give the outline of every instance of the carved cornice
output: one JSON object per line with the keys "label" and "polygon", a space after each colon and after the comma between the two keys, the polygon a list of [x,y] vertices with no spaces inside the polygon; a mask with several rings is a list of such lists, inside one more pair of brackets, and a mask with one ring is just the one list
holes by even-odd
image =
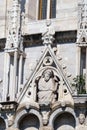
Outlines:
{"label": "carved cornice", "polygon": [[87,98],[87,94],[81,94],[77,96],[73,96],[74,102],[75,103],[75,107],[84,107],[82,108],[86,107],[87,109],[87,100],[86,96]]}
{"label": "carved cornice", "polygon": [[[54,36],[54,40],[55,38],[54,42],[55,44],[68,43],[75,43],[76,41],[77,31],[75,30],[73,31],[60,32],[56,32]],[[30,35],[24,36],[24,45],[25,47],[32,46],[37,46],[35,45],[39,46],[37,45],[43,45],[42,40],[42,35],[41,34],[38,34],[34,35]]]}
{"label": "carved cornice", "polygon": [[18,105],[16,102],[1,102],[0,105],[0,111],[7,111],[11,110],[15,111]]}
{"label": "carved cornice", "polygon": [[[60,43],[58,44],[65,43],[71,43],[76,42],[76,39],[77,31],[68,31],[66,32],[56,32],[54,36],[55,40],[54,43],[56,44]],[[35,35],[29,35],[23,36],[24,40],[23,41],[23,46],[25,47],[32,46],[36,46],[43,45],[42,40],[42,35],[41,34],[37,34]],[[5,46],[6,40],[6,38],[2,38],[4,39],[0,39],[0,50],[3,50]]]}
{"label": "carved cornice", "polygon": [[23,36],[24,38],[24,44],[23,42],[24,46],[24,47],[33,46],[39,45],[43,45],[42,42],[42,38],[41,34],[38,34],[34,35],[29,35]]}
{"label": "carved cornice", "polygon": [[56,32],[55,37],[55,42],[58,43],[71,43],[76,42],[77,31],[75,30],[73,31],[68,31],[60,32]]}

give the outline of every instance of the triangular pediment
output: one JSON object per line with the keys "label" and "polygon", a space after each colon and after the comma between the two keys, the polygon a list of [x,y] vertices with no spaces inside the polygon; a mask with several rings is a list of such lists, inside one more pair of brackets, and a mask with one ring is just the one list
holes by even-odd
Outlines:
{"label": "triangular pediment", "polygon": [[[51,102],[51,98],[50,97],[52,93],[56,93],[54,95],[54,100],[52,96],[52,103],[65,100],[66,98],[66,102],[69,99],[68,103],[69,102],[71,101],[71,104],[73,104],[72,91],[70,84],[65,74],[64,74],[62,66],[60,65],[56,56],[53,50],[50,46],[47,46],[44,51],[36,67],[31,75],[28,80],[21,92],[19,97],[18,98],[18,102],[27,102],[25,101],[34,102],[32,101],[39,103],[40,105],[43,101],[43,105],[44,104],[48,102]],[[46,102],[45,99],[45,95],[44,97],[45,92],[48,96],[49,94],[48,101],[46,97]],[[50,78],[48,78],[48,75],[50,75]]]}

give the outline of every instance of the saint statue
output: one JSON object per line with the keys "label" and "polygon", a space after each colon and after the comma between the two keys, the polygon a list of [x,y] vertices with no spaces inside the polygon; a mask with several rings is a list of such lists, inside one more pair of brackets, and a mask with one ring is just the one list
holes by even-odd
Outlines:
{"label": "saint statue", "polygon": [[55,102],[58,96],[58,91],[57,93],[58,85],[58,80],[56,76],[55,78],[53,71],[50,69],[46,69],[42,74],[42,75],[39,80],[38,83],[38,100],[39,104],[42,104],[47,105],[51,104]]}
{"label": "saint statue", "polygon": [[80,114],[79,117],[79,123],[80,123],[76,128],[76,130],[87,130],[87,126],[85,124],[85,115],[84,114]]}

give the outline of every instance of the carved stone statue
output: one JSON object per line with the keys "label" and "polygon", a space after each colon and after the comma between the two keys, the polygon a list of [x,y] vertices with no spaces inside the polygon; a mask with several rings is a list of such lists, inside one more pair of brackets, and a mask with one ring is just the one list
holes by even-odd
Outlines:
{"label": "carved stone statue", "polygon": [[8,119],[8,128],[5,130],[20,130],[18,128],[14,128],[13,126],[14,122],[14,115],[13,117],[10,113],[10,115],[7,115]]}
{"label": "carved stone statue", "polygon": [[38,83],[38,98],[39,104],[42,104],[47,105],[51,104],[55,102],[58,95],[57,94],[58,84],[58,80],[56,76],[55,78],[53,71],[50,69],[46,69],[42,74],[42,75],[39,80]]}
{"label": "carved stone statue", "polygon": [[79,117],[79,123],[80,123],[76,128],[76,130],[87,130],[87,126],[85,124],[85,115],[84,114],[80,114]]}
{"label": "carved stone statue", "polygon": [[46,23],[47,27],[46,31],[42,34],[43,45],[44,44],[48,44],[46,45],[51,44],[52,44],[54,40],[53,36],[55,33],[55,32],[52,26],[51,25],[51,21],[48,20]]}

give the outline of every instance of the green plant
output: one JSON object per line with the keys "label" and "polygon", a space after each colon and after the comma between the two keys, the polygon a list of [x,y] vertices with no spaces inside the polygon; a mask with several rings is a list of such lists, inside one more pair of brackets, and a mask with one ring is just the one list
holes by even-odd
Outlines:
{"label": "green plant", "polygon": [[79,94],[85,94],[86,93],[85,86],[85,76],[81,75],[79,75],[74,78],[73,79],[74,82],[73,82],[72,86],[76,87],[78,95]]}

